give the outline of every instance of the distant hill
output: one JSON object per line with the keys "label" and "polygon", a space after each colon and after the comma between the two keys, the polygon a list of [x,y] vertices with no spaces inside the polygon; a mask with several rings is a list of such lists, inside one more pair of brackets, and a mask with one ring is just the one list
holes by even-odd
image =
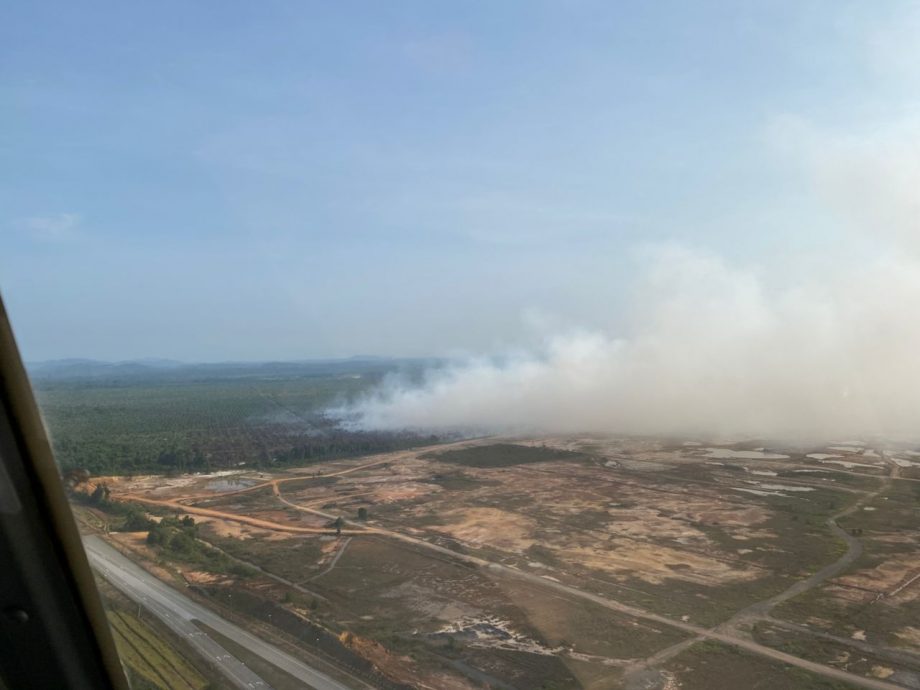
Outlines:
{"label": "distant hill", "polygon": [[345,375],[383,374],[397,371],[412,374],[441,364],[440,360],[419,358],[405,359],[367,356],[358,356],[345,359],[311,360],[288,362],[245,362],[185,363],[173,360],[152,358],[111,362],[88,359],[63,359],[25,363],[31,379],[36,384],[66,382],[100,385],[129,385],[133,383],[175,383],[221,379],[271,379]]}
{"label": "distant hill", "polygon": [[26,367],[31,377],[36,378],[93,378],[113,376],[138,375],[160,371],[177,369],[186,366],[184,363],[173,360],[151,358],[116,362],[108,362],[89,359],[73,359],[52,360],[26,363]]}

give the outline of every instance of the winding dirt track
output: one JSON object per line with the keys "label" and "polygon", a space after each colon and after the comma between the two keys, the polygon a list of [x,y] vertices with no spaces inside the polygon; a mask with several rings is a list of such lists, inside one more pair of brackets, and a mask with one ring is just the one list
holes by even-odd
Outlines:
{"label": "winding dirt track", "polygon": [[[315,534],[341,534],[350,535],[367,534],[369,530],[361,528],[342,529],[340,532],[333,528],[321,528],[299,527],[227,512],[190,505],[195,501],[210,498],[221,498],[253,492],[270,486],[274,495],[280,496],[279,484],[313,478],[305,475],[271,480],[241,489],[219,493],[195,494],[181,497],[181,499],[155,499],[136,494],[125,494],[120,498],[123,500],[170,508],[180,512],[226,520],[265,529],[292,533]],[[374,462],[323,475],[315,478],[339,476],[393,462],[395,458],[391,457],[387,459]],[[333,520],[338,516],[330,516]]]}
{"label": "winding dirt track", "polygon": [[[512,567],[466,554],[462,554],[403,533],[376,527],[356,527],[352,521],[345,521],[351,528],[340,530],[343,535],[371,535],[395,539],[486,570],[491,574],[526,582],[532,585],[550,589],[569,598],[586,600],[612,611],[669,626],[693,635],[690,639],[663,650],[632,668],[630,675],[646,670],[702,639],[715,640],[776,661],[794,666],[824,676],[874,690],[902,690],[902,686],[858,675],[788,654],[739,636],[734,621],[763,610],[768,611],[779,602],[813,587],[841,570],[858,556],[858,543],[836,525],[835,519],[848,514],[883,490],[898,473],[895,467],[878,491],[864,497],[828,521],[829,526],[848,542],[848,551],[842,558],[777,596],[744,609],[724,624],[710,629],[673,619]],[[176,511],[237,522],[265,529],[292,533],[335,534],[335,529],[296,527],[242,515],[184,504],[176,500],[153,499],[126,493],[121,499],[170,508]],[[275,497],[289,507],[332,520],[339,516],[294,503],[283,497],[280,486],[285,483],[310,477],[289,477],[272,480],[236,491],[221,493],[221,497],[251,492],[270,486]],[[386,459],[319,476],[324,477],[338,476],[393,462],[400,456],[390,456]],[[197,500],[194,495],[182,500]],[[214,498],[213,492],[204,497]]]}
{"label": "winding dirt track", "polygon": [[[842,510],[827,519],[826,524],[833,535],[844,541],[847,546],[846,552],[833,562],[806,578],[797,582],[779,594],[748,606],[714,629],[723,634],[739,637],[741,627],[750,627],[757,621],[767,619],[776,606],[821,584],[830,578],[838,575],[862,554],[862,543],[837,524],[837,520],[853,513],[888,489],[893,481],[899,478],[899,467],[892,461],[889,475],[878,478],[882,480],[877,489],[863,496]],[[639,687],[648,682],[653,669],[706,637],[700,635],[658,651],[657,653],[627,668],[625,674],[628,687]]]}

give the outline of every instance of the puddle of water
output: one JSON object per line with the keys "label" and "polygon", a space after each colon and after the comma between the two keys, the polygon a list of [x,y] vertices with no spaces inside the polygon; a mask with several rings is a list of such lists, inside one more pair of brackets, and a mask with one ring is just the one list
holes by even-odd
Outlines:
{"label": "puddle of water", "polygon": [[210,491],[221,492],[231,491],[250,487],[255,485],[257,482],[251,479],[226,478],[211,481],[206,484],[204,488]]}
{"label": "puddle of water", "polygon": [[769,453],[762,450],[738,450],[723,448],[707,448],[708,454],[706,457],[721,459],[788,459],[788,455]]}
{"label": "puddle of water", "polygon": [[803,487],[779,484],[772,484],[756,482],[750,482],[763,489],[781,491],[804,492],[814,491],[814,488],[810,487]]}
{"label": "puddle of water", "polygon": [[854,467],[863,467],[875,469],[879,469],[879,466],[871,464],[850,462],[839,460],[823,460],[821,461],[827,464],[834,464],[842,466],[847,469],[851,469]]}
{"label": "puddle of water", "polygon": [[910,467],[914,466],[916,467],[920,467],[920,462],[913,461],[900,458],[894,456],[890,456],[892,461],[896,463],[899,467]]}

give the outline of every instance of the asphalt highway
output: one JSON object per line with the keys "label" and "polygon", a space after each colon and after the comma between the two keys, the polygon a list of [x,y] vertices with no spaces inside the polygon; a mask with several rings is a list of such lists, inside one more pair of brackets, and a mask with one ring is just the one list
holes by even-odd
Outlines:
{"label": "asphalt highway", "polygon": [[194,624],[195,619],[203,623],[317,690],[353,690],[348,687],[223,618],[158,579],[138,566],[97,536],[84,537],[84,544],[92,566],[112,585],[156,616],[206,658],[212,659],[233,686],[245,690],[255,689],[270,690],[270,686],[223,647]]}

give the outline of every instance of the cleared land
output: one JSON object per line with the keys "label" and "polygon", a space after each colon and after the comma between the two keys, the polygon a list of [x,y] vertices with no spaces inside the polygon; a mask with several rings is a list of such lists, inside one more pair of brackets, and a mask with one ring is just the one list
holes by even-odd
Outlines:
{"label": "cleared land", "polygon": [[[182,565],[182,576],[213,600],[284,635],[333,664],[367,665],[378,687],[499,688],[858,687],[919,687],[915,654],[920,657],[918,517],[919,481],[903,472],[911,449],[872,448],[847,442],[821,448],[793,448],[760,442],[727,446],[653,439],[569,437],[470,441],[296,468],[171,477],[106,477],[113,499],[134,502],[146,511],[193,515],[200,540],[263,570],[245,577]],[[139,558],[162,565],[168,554],[127,533],[116,537]]]}

